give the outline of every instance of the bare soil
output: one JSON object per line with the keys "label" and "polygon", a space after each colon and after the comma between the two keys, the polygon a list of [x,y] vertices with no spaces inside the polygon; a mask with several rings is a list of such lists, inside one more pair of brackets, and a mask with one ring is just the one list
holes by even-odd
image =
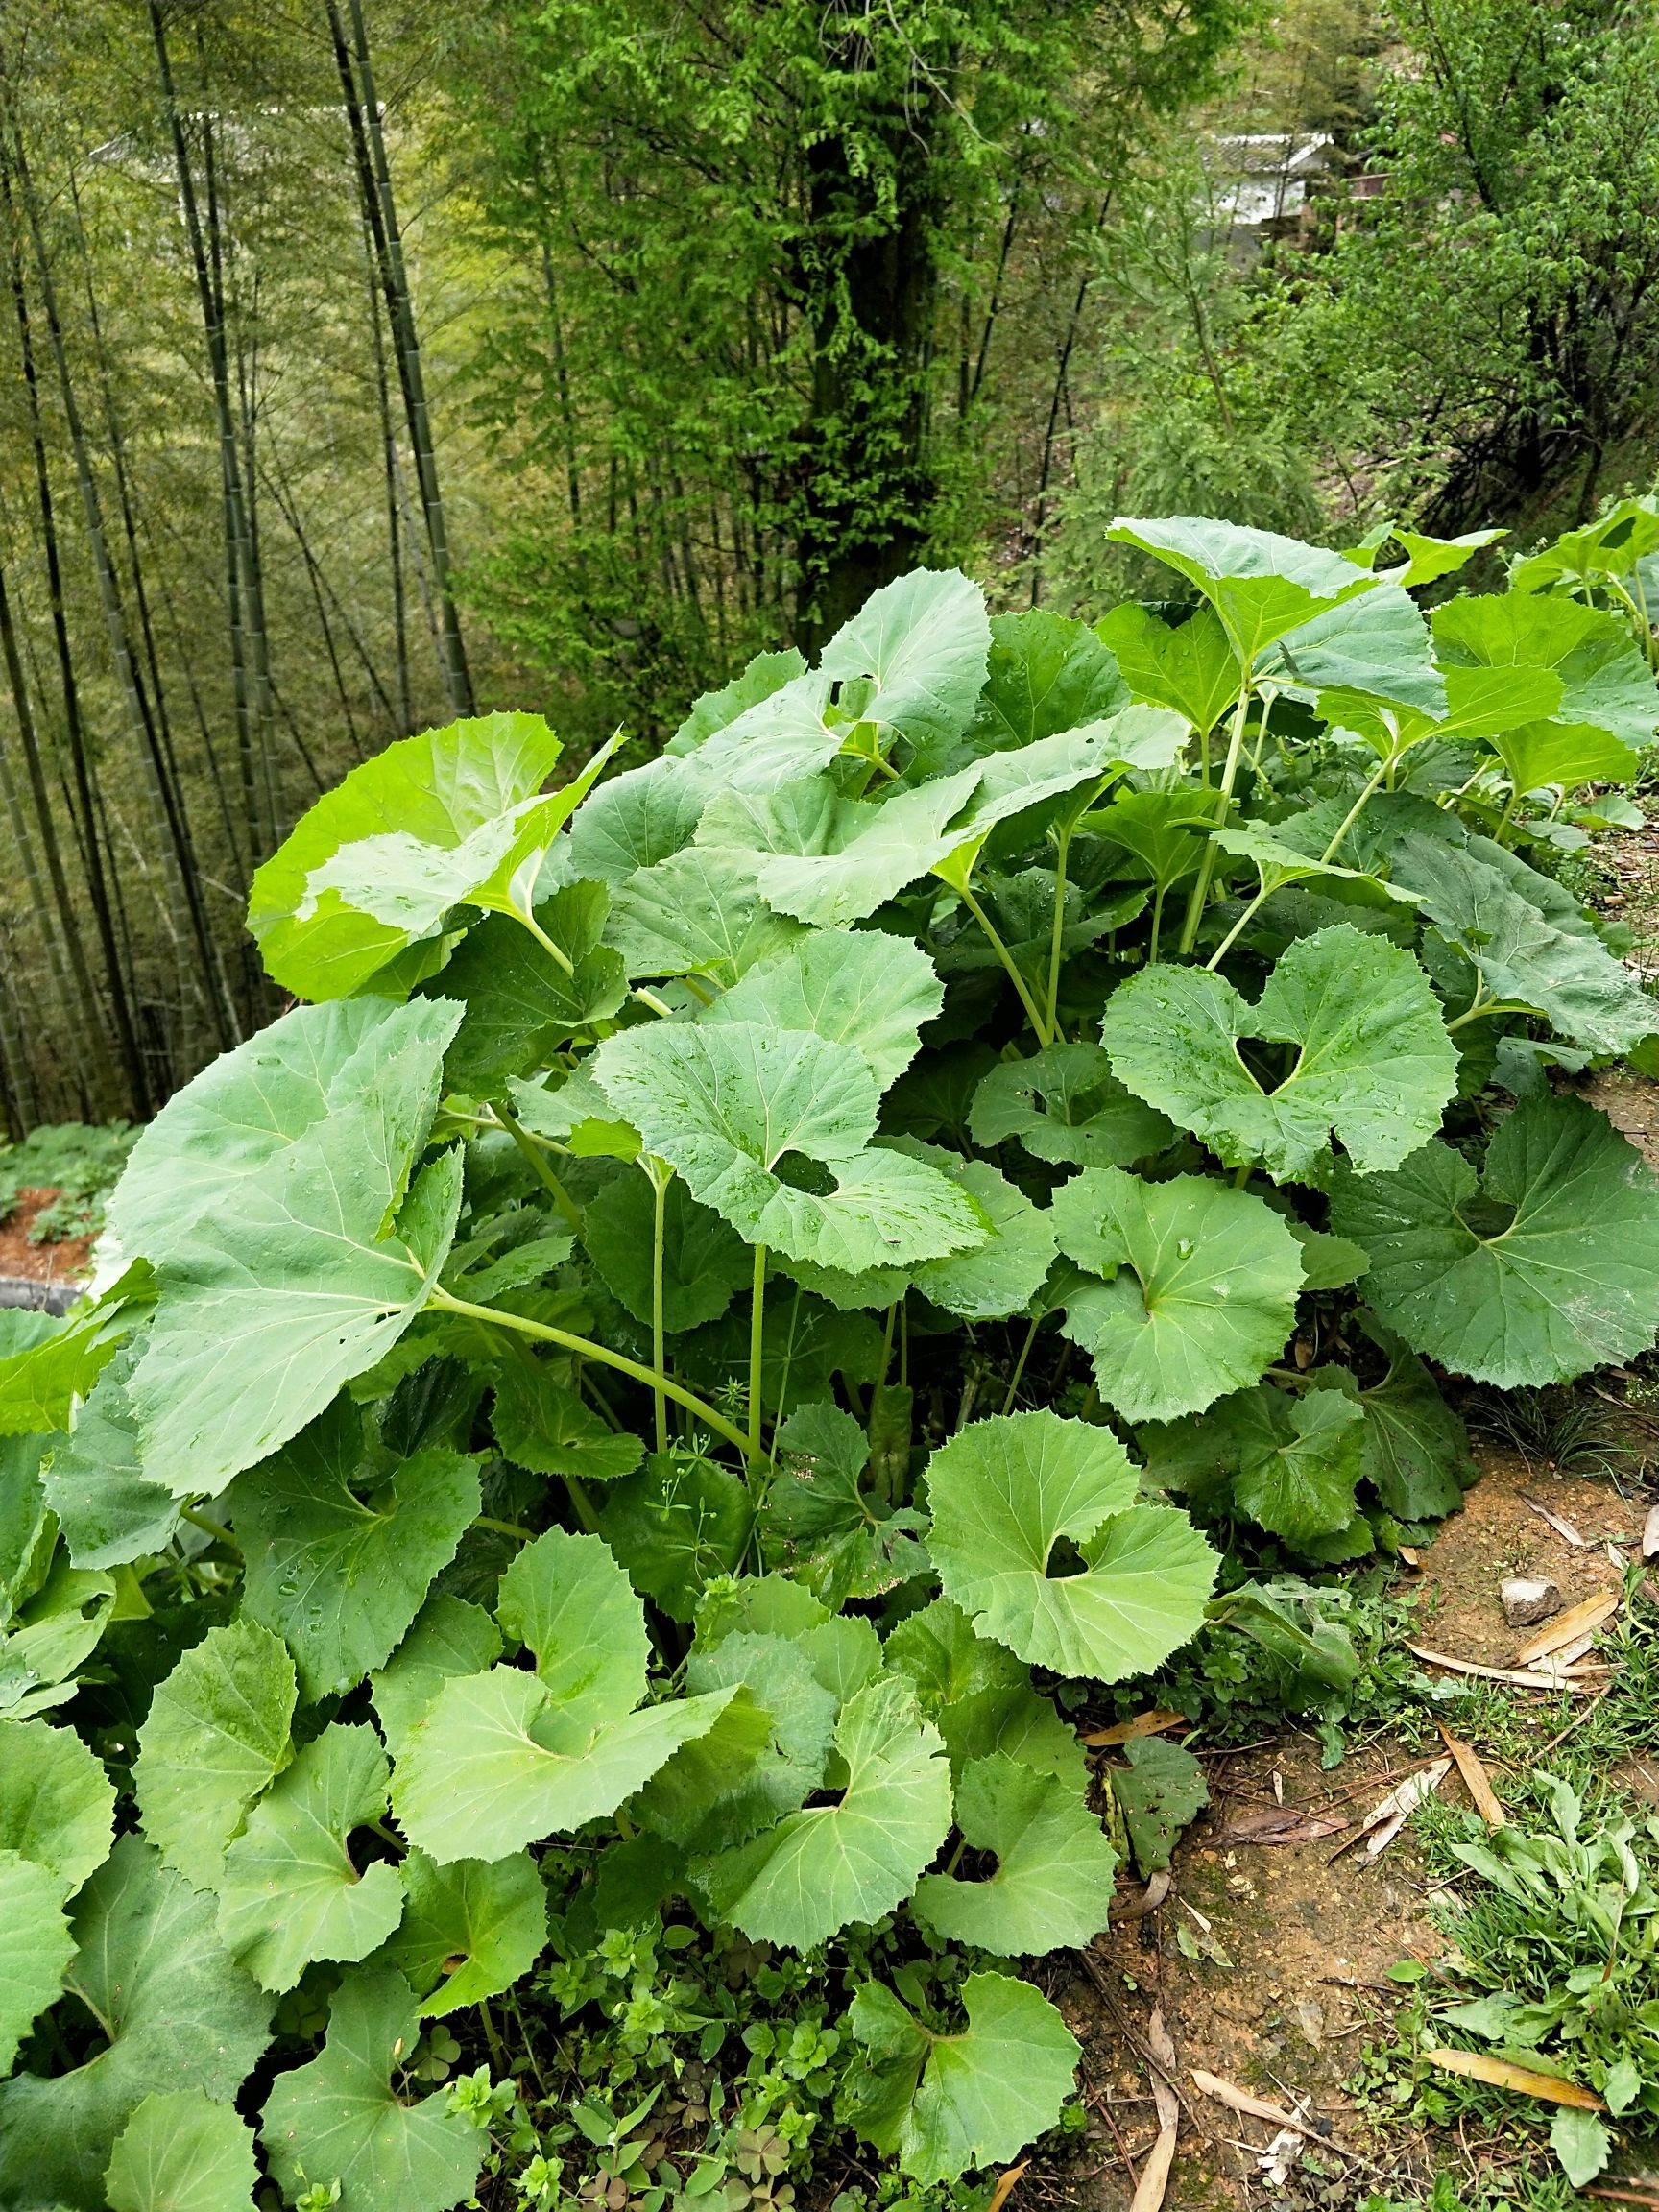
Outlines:
{"label": "bare soil", "polygon": [[46,1284],[78,1283],[89,1269],[90,1239],[71,1238],[37,1243],[30,1241],[29,1231],[39,1212],[58,1195],[56,1189],[24,1189],[11,1216],[0,1227],[0,1277],[15,1277]]}
{"label": "bare soil", "polygon": [[[1271,1743],[1205,1756],[1212,1801],[1177,1849],[1171,1890],[1159,1908],[1098,1937],[1088,1961],[1054,1961],[1046,1983],[1081,2043],[1090,2131],[1070,2164],[1033,2172],[1020,2193],[1026,2203],[1127,2212],[1142,2163],[1157,2133],[1147,2047],[1147,2016],[1157,2006],[1176,2049],[1183,2117],[1178,2157],[1164,2203],[1169,2212],[1352,2212],[1373,2193],[1420,2203],[1442,2170],[1466,2176],[1487,2154],[1480,2143],[1432,2140],[1398,2125],[1382,2131],[1346,2087],[1368,2042],[1387,2042],[1390,2019],[1408,1992],[1387,1978],[1396,1962],[1433,1960],[1447,1945],[1428,1915],[1428,1881],[1408,1828],[1374,1861],[1353,1839],[1366,1814],[1422,1760],[1386,1736],[1324,1772],[1313,1740],[1288,1724]],[[1564,1606],[1622,1585],[1622,1570],[1606,1547],[1636,1553],[1647,1505],[1605,1480],[1556,1472],[1508,1452],[1480,1452],[1483,1478],[1422,1554],[1412,1641],[1480,1666],[1507,1667],[1529,1632],[1506,1625],[1498,1590],[1506,1574],[1545,1576],[1557,1584]],[[1237,2113],[1193,2085],[1194,2068],[1303,2115],[1316,2132],[1285,2171],[1263,2170],[1275,2124]],[[1280,1812],[1347,1823],[1334,1832],[1266,1842],[1249,1833]],[[1587,1540],[1575,1548],[1532,1508],[1541,1503]],[[1540,1695],[1538,1727],[1558,1727],[1559,1700]],[[1440,1786],[1447,1802],[1469,1802],[1455,1769]],[[1659,1804],[1659,1758],[1647,1763],[1645,1793]],[[1501,1798],[1508,1778],[1496,1765],[1491,1777]]]}

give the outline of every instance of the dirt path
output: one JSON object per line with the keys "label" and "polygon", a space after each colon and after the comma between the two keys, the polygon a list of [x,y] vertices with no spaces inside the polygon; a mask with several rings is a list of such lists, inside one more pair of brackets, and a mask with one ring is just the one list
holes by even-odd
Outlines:
{"label": "dirt path", "polygon": [[[1084,2047],[1083,2080],[1092,2125],[1071,2164],[1032,2179],[1037,2202],[1126,2212],[1142,2158],[1157,2134],[1147,2053],[1147,2017],[1157,2005],[1176,2049],[1184,2112],[1179,2156],[1165,2202],[1169,2212],[1351,2212],[1373,2193],[1407,2203],[1423,2202],[1441,2171],[1467,2173],[1484,2150],[1378,2124],[1348,2087],[1367,2044],[1388,2042],[1391,2018],[1407,1994],[1388,1969],[1444,1954],[1448,1940],[1428,1916],[1430,1883],[1408,1829],[1375,1861],[1354,1842],[1360,1820],[1395,1784],[1441,1746],[1428,1723],[1415,1745],[1385,1732],[1326,1772],[1314,1739],[1291,1725],[1254,1748],[1205,1754],[1212,1802],[1177,1849],[1171,1891],[1156,1910],[1097,1938],[1089,1966],[1066,1964],[1047,1984]],[[1411,1575],[1410,1641],[1483,1667],[1508,1666],[1524,1637],[1504,1621],[1498,1586],[1507,1574],[1552,1579],[1565,1606],[1623,1584],[1622,1559],[1638,1555],[1646,1503],[1603,1479],[1556,1472],[1512,1452],[1481,1452],[1483,1477]],[[1274,2125],[1232,2111],[1191,2084],[1198,2068],[1283,2107],[1302,2107],[1314,2133],[1290,2159],[1269,2160]],[[1559,1698],[1540,1695],[1535,1718],[1524,1708],[1529,1693],[1498,1692],[1523,1702],[1519,1720],[1545,1740],[1558,1728]],[[1470,1803],[1455,1770],[1440,1786],[1445,1802]],[[1534,1508],[1541,1503],[1583,1539],[1575,1547]],[[1496,1764],[1491,1776],[1501,1797],[1511,1778]],[[1420,1685],[1450,1677],[1424,1664]],[[1445,1719],[1457,1727],[1460,1701],[1446,1702]],[[1659,1802],[1659,1764],[1647,1778]]]}

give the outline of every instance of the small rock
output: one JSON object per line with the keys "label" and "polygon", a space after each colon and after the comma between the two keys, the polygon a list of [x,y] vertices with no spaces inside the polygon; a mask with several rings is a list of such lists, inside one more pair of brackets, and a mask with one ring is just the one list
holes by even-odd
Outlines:
{"label": "small rock", "polygon": [[1560,1610],[1562,1600],[1557,1587],[1550,1580],[1510,1577],[1503,1581],[1500,1594],[1506,1621],[1512,1628],[1532,1625],[1547,1620]]}

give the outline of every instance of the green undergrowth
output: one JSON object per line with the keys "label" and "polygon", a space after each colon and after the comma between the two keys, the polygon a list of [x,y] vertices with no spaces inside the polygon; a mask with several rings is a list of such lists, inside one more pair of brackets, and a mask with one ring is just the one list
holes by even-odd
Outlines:
{"label": "green undergrowth", "polygon": [[1417,602],[1489,541],[1380,532],[1346,555],[1191,517],[1114,525],[1164,581],[1092,627],[1041,611],[993,617],[968,577],[921,570],[879,590],[819,657],[768,653],[695,707],[661,758],[612,776],[609,746],[553,790],[559,741],[536,716],[492,714],[395,744],[320,800],[254,879],[249,926],[294,1009],[202,1073],[141,1134],[110,1203],[97,1294],[65,1318],[0,1314],[0,2202],[11,2212],[243,2211],[443,2212],[469,2200],[600,2207],[973,2200],[1034,2143],[1064,2156],[1081,2053],[1045,1978],[1103,1927],[1121,1868],[1156,1869],[1203,1796],[1192,1753],[1155,1738],[1094,1767],[1077,1724],[1166,1693],[1220,1729],[1288,1708],[1339,1749],[1401,1695],[1386,1561],[1457,1505],[1474,1465],[1445,1376],[1499,1392],[1560,1385],[1659,1336],[1659,1188],[1621,1134],[1551,1077],[1659,1036],[1659,1007],[1559,876],[1562,859],[1641,817],[1628,799],[1659,706],[1624,573],[1659,547],[1659,510],[1637,501],[1484,594]]}
{"label": "green undergrowth", "polygon": [[0,1145],[0,1224],[12,1219],[23,1190],[47,1190],[56,1194],[32,1216],[28,1238],[36,1244],[97,1235],[103,1225],[105,1200],[118,1180],[138,1132],[122,1121],[99,1126],[71,1122],[39,1126],[18,1142]]}

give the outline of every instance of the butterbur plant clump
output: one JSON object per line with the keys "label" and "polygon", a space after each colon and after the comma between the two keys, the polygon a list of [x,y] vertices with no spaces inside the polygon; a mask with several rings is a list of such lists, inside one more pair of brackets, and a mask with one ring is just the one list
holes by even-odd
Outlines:
{"label": "butterbur plant clump", "polygon": [[[0,2201],[10,2208],[337,2203],[347,2212],[445,2212],[496,2172],[533,2204],[783,2203],[836,2139],[919,2192],[1011,2160],[1063,2114],[1078,2046],[1020,1965],[1101,1930],[1125,1836],[1144,1861],[1198,1800],[1176,1746],[1137,1746],[1108,1834],[1069,1713],[1205,1635],[1252,1634],[1301,1681],[1341,1681],[1345,1647],[1299,1582],[1453,1509],[1468,1454],[1436,1375],[1543,1385],[1650,1347],[1659,1329],[1659,1195],[1626,1142],[1555,1077],[1659,1031],[1658,1008],[1554,873],[1559,854],[1619,823],[1659,698],[1617,597],[1572,565],[1422,612],[1412,591],[1453,573],[1476,544],[1382,534],[1346,555],[1209,520],[1118,524],[1166,570],[1167,598],[1120,606],[1094,628],[1041,611],[994,617],[964,575],[920,571],[880,589],[820,657],[768,653],[694,709],[662,757],[617,773],[607,750],[551,792],[560,746],[537,717],[496,713],[394,744],[318,803],[255,879],[250,926],[294,1009],[205,1070],[144,1130],[109,1207],[104,1291],[65,1319],[0,1315]],[[562,2066],[612,2067],[606,2105],[561,2101]]]}

